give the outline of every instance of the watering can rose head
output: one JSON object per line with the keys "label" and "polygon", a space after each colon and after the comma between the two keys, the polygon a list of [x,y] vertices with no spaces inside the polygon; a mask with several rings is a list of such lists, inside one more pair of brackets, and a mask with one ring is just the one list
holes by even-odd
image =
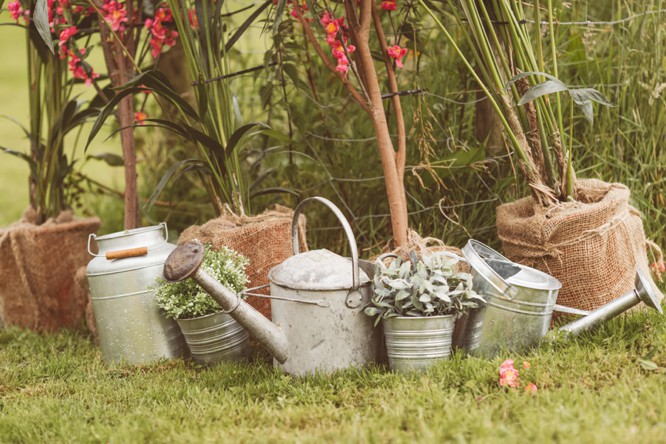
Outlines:
{"label": "watering can rose head", "polygon": [[436,252],[418,259],[412,254],[410,260],[404,261],[398,256],[386,266],[380,257],[375,263],[375,273],[373,281],[373,292],[372,305],[365,308],[366,315],[377,317],[376,324],[383,318],[399,316],[421,317],[463,313],[484,303],[483,298],[474,291],[472,285],[472,277],[469,273],[458,271],[456,266],[461,259],[443,252]]}
{"label": "watering can rose head", "polygon": [[[218,303],[191,278],[176,282],[168,282],[158,278],[158,283],[154,288],[157,306],[163,310],[166,317],[176,319],[188,319],[215,313],[223,310]],[[247,258],[231,249],[224,247],[217,251],[213,251],[210,244],[205,244],[203,261],[201,267],[205,272],[233,292],[238,293],[245,289],[248,280],[245,269],[249,262]]]}

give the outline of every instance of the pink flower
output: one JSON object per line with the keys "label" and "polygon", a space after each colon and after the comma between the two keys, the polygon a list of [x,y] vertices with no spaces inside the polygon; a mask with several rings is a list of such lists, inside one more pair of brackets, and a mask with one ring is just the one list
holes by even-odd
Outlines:
{"label": "pink flower", "polygon": [[530,395],[534,395],[537,391],[538,390],[536,385],[532,383],[529,383],[524,389],[525,393],[529,394]]}
{"label": "pink flower", "polygon": [[396,11],[397,9],[397,5],[396,0],[385,0],[381,2],[381,9],[387,11]]}
{"label": "pink flower", "polygon": [[519,372],[514,367],[514,362],[510,359],[506,359],[501,365],[499,371],[500,378],[499,383],[500,386],[517,387],[519,386]]}
{"label": "pink flower", "polygon": [[531,364],[529,362],[525,361],[523,363],[523,368],[525,369],[529,369],[531,368]]}
{"label": "pink flower", "polygon": [[146,113],[141,111],[137,111],[136,113],[135,111],[135,122],[139,125],[145,125],[145,119],[147,118],[147,114]]}
{"label": "pink flower", "polygon": [[12,18],[13,19],[18,23],[18,19],[23,13],[24,12],[22,8],[19,0],[14,0],[16,1],[10,2],[7,4],[7,8],[9,11]]}
{"label": "pink flower", "polygon": [[124,4],[119,3],[115,1],[106,1],[102,8],[105,21],[109,24],[114,32],[123,32],[125,29],[125,24],[128,20],[127,16],[127,12],[124,8]]}
{"label": "pink flower", "polygon": [[72,73],[74,78],[84,80],[85,86],[91,86],[93,79],[99,78],[99,74],[94,72],[94,70],[80,58],[86,54],[86,48],[82,48],[77,52],[70,50],[67,53],[71,59],[68,62],[69,69]]}
{"label": "pink flower", "polygon": [[407,48],[403,48],[398,45],[395,45],[388,48],[388,53],[391,58],[395,59],[397,68],[403,68],[402,58],[406,55],[408,51]]}
{"label": "pink flower", "polygon": [[146,20],[144,26],[149,31],[152,36],[150,41],[151,51],[154,58],[157,58],[161,53],[164,46],[170,46],[171,47],[175,45],[178,32],[167,27],[166,25],[173,23],[173,17],[170,9],[161,6],[156,12],[154,18]]}
{"label": "pink flower", "polygon": [[76,26],[72,26],[68,28],[65,28],[59,35],[59,40],[58,44],[62,47],[62,46],[66,45],[70,38],[74,37],[78,31],[77,27]]}

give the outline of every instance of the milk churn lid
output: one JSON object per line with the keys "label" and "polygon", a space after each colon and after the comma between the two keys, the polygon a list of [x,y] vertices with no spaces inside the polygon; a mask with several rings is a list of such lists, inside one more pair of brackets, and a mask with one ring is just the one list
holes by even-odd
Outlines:
{"label": "milk churn lid", "polygon": [[[284,287],[297,290],[348,290],[353,288],[352,262],[349,258],[345,258],[325,249],[320,249],[299,254],[291,257],[269,271],[268,277],[271,282]],[[368,275],[360,269],[359,277],[361,286],[370,282]]]}

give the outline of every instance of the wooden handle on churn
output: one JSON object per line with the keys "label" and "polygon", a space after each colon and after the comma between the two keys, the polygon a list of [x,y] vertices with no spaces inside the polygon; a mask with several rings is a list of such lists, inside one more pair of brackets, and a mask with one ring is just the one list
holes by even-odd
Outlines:
{"label": "wooden handle on churn", "polygon": [[107,260],[119,259],[147,255],[148,251],[148,247],[137,247],[139,248],[134,248],[122,250],[112,251],[106,253],[105,256]]}

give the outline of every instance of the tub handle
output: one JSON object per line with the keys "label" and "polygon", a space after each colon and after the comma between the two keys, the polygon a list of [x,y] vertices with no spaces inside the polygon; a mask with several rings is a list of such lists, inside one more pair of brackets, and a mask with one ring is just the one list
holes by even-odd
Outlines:
{"label": "tub handle", "polygon": [[351,227],[343,214],[339,208],[329,200],[322,197],[309,197],[300,202],[294,211],[294,215],[292,221],[292,242],[294,255],[299,254],[299,217],[303,207],[310,202],[316,201],[325,205],[335,214],[342,226],[348,239],[351,252],[352,268],[352,278],[353,285],[350,293],[356,293],[360,286],[360,274],[358,254],[358,248]]}
{"label": "tub handle", "polygon": [[110,251],[103,254],[96,254],[91,252],[91,244],[92,240],[96,240],[97,236],[93,233],[89,234],[87,247],[89,255],[96,257],[104,257],[108,260],[121,259],[125,258],[142,256],[148,254],[148,252],[163,247],[168,241],[168,231],[166,222],[162,222],[159,224],[164,232],[164,241],[155,246],[149,248],[145,246],[121,250]]}

